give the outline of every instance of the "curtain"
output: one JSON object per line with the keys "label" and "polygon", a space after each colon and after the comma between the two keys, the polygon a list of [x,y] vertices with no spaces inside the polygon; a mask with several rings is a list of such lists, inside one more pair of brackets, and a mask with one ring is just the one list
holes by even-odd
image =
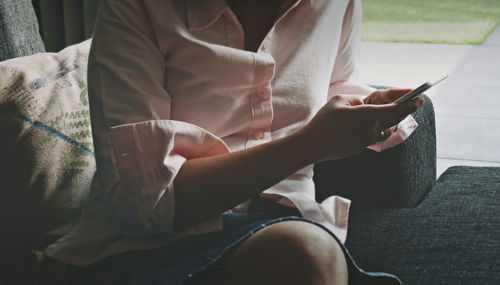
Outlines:
{"label": "curtain", "polygon": [[35,9],[39,23],[40,29],[40,33],[44,42],[47,51],[52,52],[57,52],[67,46],[78,43],[92,36],[94,23],[96,18],[100,0],[31,0]]}

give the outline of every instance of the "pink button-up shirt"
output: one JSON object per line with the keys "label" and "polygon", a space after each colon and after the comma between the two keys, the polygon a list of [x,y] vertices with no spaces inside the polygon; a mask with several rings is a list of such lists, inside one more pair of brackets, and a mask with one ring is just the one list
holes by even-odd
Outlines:
{"label": "pink button-up shirt", "polygon": [[[88,77],[92,122],[98,168],[91,192],[79,222],[71,231],[46,249],[45,253],[54,258],[77,265],[87,265],[111,254],[129,250],[159,247],[181,236],[219,230],[221,226],[221,217],[214,217],[209,221],[180,232],[173,231],[175,191],[174,178],[185,161],[194,158],[222,154],[252,147],[290,134],[305,126],[332,95],[339,94],[369,94],[372,89],[360,83],[357,76],[356,62],[360,43],[361,0],[295,0],[285,1],[276,21],[256,52],[244,51],[244,32],[235,15],[224,0],[129,0],[103,0],[91,48]],[[261,196],[298,209],[304,217],[322,223],[343,241],[346,237],[349,200],[336,196],[330,197],[320,203],[315,202],[312,164],[263,192]],[[248,201],[227,211],[245,212]]]}

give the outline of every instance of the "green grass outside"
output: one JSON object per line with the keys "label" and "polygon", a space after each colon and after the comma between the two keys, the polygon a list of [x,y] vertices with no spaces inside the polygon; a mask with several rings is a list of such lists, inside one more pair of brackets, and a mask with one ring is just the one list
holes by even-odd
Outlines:
{"label": "green grass outside", "polygon": [[481,44],[486,38],[500,23],[500,0],[363,0],[363,17],[362,36],[364,41],[403,42],[457,44]]}

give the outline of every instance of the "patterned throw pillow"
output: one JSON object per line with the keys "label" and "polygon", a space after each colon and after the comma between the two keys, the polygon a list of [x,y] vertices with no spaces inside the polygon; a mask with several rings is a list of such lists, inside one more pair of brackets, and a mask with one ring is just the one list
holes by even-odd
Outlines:
{"label": "patterned throw pillow", "polygon": [[95,171],[95,162],[90,123],[86,79],[88,54],[90,46],[90,39],[82,43],[69,47],[58,53],[42,53],[0,62],[0,210],[0,231],[3,237],[2,246],[6,246],[5,241],[31,247],[41,246],[67,232],[77,220],[89,191],[92,178]]}

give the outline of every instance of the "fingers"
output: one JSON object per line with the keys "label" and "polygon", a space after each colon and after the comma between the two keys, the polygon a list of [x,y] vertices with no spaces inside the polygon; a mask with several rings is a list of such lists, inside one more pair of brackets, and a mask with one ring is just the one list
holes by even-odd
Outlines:
{"label": "fingers", "polygon": [[388,109],[394,110],[395,115],[401,117],[405,117],[410,114],[414,112],[423,105],[425,101],[424,98],[416,98],[418,99],[411,100],[411,101],[400,104],[389,104],[390,108]]}
{"label": "fingers", "polygon": [[393,126],[384,130],[382,136],[380,136],[379,141],[382,141],[390,137],[394,131],[395,132],[397,129],[397,125]]}
{"label": "fingers", "polygon": [[387,139],[397,130],[398,126],[396,125],[381,131],[375,135],[375,138],[372,138],[368,144],[369,145],[373,144],[374,143],[381,142]]}
{"label": "fingers", "polygon": [[386,102],[387,103],[393,102],[409,92],[413,91],[411,90],[413,89],[388,89],[390,90],[386,90],[385,96]]}
{"label": "fingers", "polygon": [[424,98],[418,98],[411,101],[400,104],[373,105],[371,105],[372,111],[371,109],[372,114],[376,119],[380,121],[380,125],[381,129],[385,129],[396,125],[410,114],[416,111],[424,102]]}
{"label": "fingers", "polygon": [[398,99],[412,90],[413,89],[390,89],[386,90],[379,90],[375,91],[364,99],[364,103],[367,104],[388,104]]}
{"label": "fingers", "polygon": [[371,144],[384,141],[385,140],[390,137],[393,131],[394,127],[390,127],[392,128],[388,128],[375,134],[370,141],[369,144]]}
{"label": "fingers", "polygon": [[355,95],[340,94],[335,96],[330,100],[335,104],[337,105],[348,106],[356,106],[361,105],[364,103],[362,97],[363,96]]}

